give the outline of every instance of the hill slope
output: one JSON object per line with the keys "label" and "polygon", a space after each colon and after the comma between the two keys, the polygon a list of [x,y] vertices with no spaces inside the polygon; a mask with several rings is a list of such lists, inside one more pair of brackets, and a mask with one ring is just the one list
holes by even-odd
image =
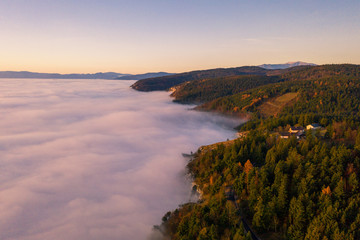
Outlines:
{"label": "hill slope", "polygon": [[263,85],[279,82],[283,80],[277,76],[265,76],[247,75],[242,76],[233,76],[217,78],[200,80],[195,80],[190,82],[186,82],[173,88],[176,90],[170,95],[175,98],[174,99],[175,102],[184,103],[202,103],[213,100],[220,97],[232,95],[243,91]]}
{"label": "hill slope", "polygon": [[[300,94],[294,106],[288,109],[293,109],[293,113],[299,112],[326,113],[326,112],[333,113],[354,114],[359,115],[355,108],[350,108],[346,103],[358,104],[360,95],[360,65],[344,65],[327,65],[312,67],[308,67],[286,73],[278,77],[285,81],[282,83],[276,83],[267,85],[229,96],[220,98],[206,103],[200,106],[196,109],[205,110],[216,111],[229,114],[247,113],[251,112],[255,113],[259,113],[259,106],[272,99],[291,92]],[[325,97],[329,105],[325,107],[324,102]]]}
{"label": "hill slope", "polygon": [[231,95],[260,86],[272,83],[287,81],[292,78],[283,78],[282,75],[295,71],[307,68],[306,66],[299,66],[285,69],[269,70],[266,71],[266,76],[252,75],[248,75],[230,76],[217,78],[203,79],[188,81],[171,88],[174,91],[172,95],[175,99],[174,100],[175,102],[184,103],[202,103],[216,99],[222,97]]}
{"label": "hill slope", "polygon": [[172,87],[184,82],[204,79],[217,78],[229,76],[250,75],[256,75],[265,76],[267,73],[269,71],[259,67],[244,67],[232,68],[225,68],[213,69],[209,70],[195,71],[167,76],[155,78],[150,78],[141,80],[132,85],[132,89],[133,88],[140,91],[146,91],[167,90]]}
{"label": "hill slope", "polygon": [[118,80],[139,80],[149,78],[161,77],[163,76],[174,75],[173,73],[161,72],[156,72],[152,73],[139,74],[131,75],[126,75],[121,77],[115,78]]}

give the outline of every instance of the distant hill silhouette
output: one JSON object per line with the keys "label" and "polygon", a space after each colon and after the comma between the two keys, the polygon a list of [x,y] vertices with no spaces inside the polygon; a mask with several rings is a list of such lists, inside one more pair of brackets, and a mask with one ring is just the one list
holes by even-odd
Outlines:
{"label": "distant hill silhouette", "polygon": [[102,72],[90,74],[91,73],[85,74],[69,74],[47,73],[29,72],[27,71],[0,71],[0,78],[27,78],[48,79],[114,79],[120,76],[124,75],[124,74],[112,72],[106,72],[102,73]]}
{"label": "distant hill silhouette", "polygon": [[116,78],[116,79],[121,80],[139,80],[149,78],[160,77],[164,76],[173,75],[173,73],[161,72],[153,72],[149,73],[133,75],[127,75]]}
{"label": "distant hill silhouette", "polygon": [[92,79],[123,80],[140,80],[145,78],[154,77],[158,77],[170,75],[172,73],[160,72],[153,73],[137,74],[125,74],[113,72],[100,72],[96,73],[78,74],[70,74],[48,73],[43,73],[24,71],[0,71],[0,78],[23,78],[46,79]]}
{"label": "distant hill silhouette", "polygon": [[229,68],[222,68],[206,70],[202,70],[183,73],[166,76],[160,77],[151,78],[143,79],[139,81],[132,85],[132,89],[133,88],[140,91],[147,91],[166,90],[172,87],[184,82],[205,79],[217,78],[230,76],[249,75],[256,75],[265,76],[269,70],[262,68],[254,66],[243,66],[245,67]]}
{"label": "distant hill silhouette", "polygon": [[316,66],[316,64],[303,62],[299,61],[295,62],[290,62],[283,64],[266,64],[260,65],[258,66],[267,69],[284,69],[292,67],[301,66]]}

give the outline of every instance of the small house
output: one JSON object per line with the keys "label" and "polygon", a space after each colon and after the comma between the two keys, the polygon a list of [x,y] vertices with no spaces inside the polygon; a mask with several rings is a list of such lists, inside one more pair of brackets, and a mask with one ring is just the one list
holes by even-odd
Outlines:
{"label": "small house", "polygon": [[304,132],[304,128],[300,126],[298,127],[290,127],[289,132],[289,133],[293,134],[302,133]]}
{"label": "small house", "polygon": [[322,128],[321,127],[321,125],[317,123],[312,123],[314,124],[307,125],[306,128],[307,130],[311,130],[309,129],[314,130]]}

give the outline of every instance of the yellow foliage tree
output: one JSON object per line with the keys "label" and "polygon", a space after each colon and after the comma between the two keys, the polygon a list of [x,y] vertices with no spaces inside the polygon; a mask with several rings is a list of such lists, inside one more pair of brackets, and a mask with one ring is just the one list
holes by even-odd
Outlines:
{"label": "yellow foliage tree", "polygon": [[246,173],[247,175],[249,172],[253,167],[252,162],[251,164],[250,160],[247,160],[245,164],[244,165],[244,170]]}
{"label": "yellow foliage tree", "polygon": [[331,195],[331,190],[329,185],[328,187],[327,187],[323,189],[322,188],[322,193],[325,195]]}

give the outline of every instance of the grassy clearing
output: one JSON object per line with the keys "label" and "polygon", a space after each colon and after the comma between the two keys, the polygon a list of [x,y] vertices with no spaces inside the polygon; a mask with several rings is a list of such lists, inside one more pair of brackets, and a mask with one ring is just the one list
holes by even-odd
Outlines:
{"label": "grassy clearing", "polygon": [[260,114],[264,116],[264,117],[275,116],[282,110],[282,108],[291,103],[298,95],[298,93],[297,92],[293,92],[291,93],[287,93],[278,97],[270,99],[266,102],[265,102],[258,107]]}

